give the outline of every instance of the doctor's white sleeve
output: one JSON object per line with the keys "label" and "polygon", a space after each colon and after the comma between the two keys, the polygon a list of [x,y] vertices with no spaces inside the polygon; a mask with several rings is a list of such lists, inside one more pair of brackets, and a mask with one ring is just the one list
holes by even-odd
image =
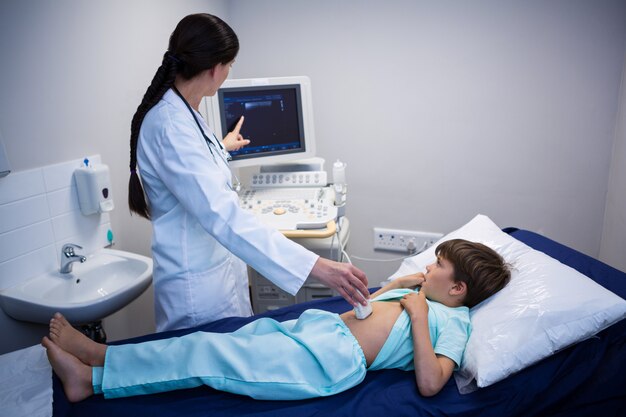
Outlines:
{"label": "doctor's white sleeve", "polygon": [[300,288],[310,273],[319,256],[283,236],[280,232],[264,225],[253,215],[240,208],[238,195],[230,188],[231,174],[226,170],[218,150],[212,147],[214,157],[191,119],[186,121],[181,113],[169,113],[164,109],[165,114],[161,116],[165,122],[161,132],[152,132],[151,139],[155,141],[144,148],[154,167],[158,167],[158,175],[165,185],[187,212],[194,216],[206,231],[222,245],[257,271],[286,291],[294,295]]}

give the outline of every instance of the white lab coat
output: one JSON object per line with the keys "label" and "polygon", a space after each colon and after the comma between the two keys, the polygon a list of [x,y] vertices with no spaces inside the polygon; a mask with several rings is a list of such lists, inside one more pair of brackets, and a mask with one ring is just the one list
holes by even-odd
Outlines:
{"label": "white lab coat", "polygon": [[[279,232],[263,225],[251,214],[240,208],[237,194],[232,189],[231,173],[219,150],[211,145],[212,155],[191,114],[181,99],[169,89],[158,104],[148,112],[141,127],[137,152],[139,171],[151,210],[153,230],[152,251],[154,263],[153,279],[157,330],[162,331],[195,326],[229,316],[248,316],[252,314],[250,302],[246,266],[242,260],[287,292],[295,294],[309,274],[318,256],[286,238]],[[196,111],[207,137],[214,140],[213,134]]]}

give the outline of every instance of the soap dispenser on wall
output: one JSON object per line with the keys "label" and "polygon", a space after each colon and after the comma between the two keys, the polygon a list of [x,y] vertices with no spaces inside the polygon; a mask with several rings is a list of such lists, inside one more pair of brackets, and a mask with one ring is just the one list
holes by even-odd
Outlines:
{"label": "soap dispenser on wall", "polygon": [[0,133],[0,178],[8,175],[11,171],[8,159],[7,157],[1,132]]}
{"label": "soap dispenser on wall", "polygon": [[74,171],[74,176],[76,183],[80,208],[83,215],[89,215],[97,213],[107,212],[113,210],[114,205],[110,189],[110,179],[108,166],[101,164],[92,164],[86,158],[83,165]]}

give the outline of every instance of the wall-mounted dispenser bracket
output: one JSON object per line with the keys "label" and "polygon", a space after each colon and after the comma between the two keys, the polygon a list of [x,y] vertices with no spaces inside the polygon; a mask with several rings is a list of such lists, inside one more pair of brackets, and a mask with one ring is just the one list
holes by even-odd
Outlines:
{"label": "wall-mounted dispenser bracket", "polygon": [[84,159],[84,165],[74,171],[74,173],[81,212],[85,215],[111,211],[114,207],[110,186],[109,167],[103,164],[97,164],[93,165],[89,163],[88,159]]}
{"label": "wall-mounted dispenser bracket", "polygon": [[11,171],[10,165],[8,159],[2,136],[2,134],[0,131],[0,177],[3,177],[8,175]]}

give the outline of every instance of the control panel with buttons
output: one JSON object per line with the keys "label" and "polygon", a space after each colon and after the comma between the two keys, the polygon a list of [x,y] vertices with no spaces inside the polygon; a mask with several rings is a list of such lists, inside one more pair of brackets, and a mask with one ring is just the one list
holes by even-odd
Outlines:
{"label": "control panel with buttons", "polygon": [[251,188],[266,188],[289,187],[323,187],[327,185],[327,173],[324,171],[303,171],[299,172],[276,172],[258,173],[253,175],[251,181]]}
{"label": "control panel with buttons", "polygon": [[251,212],[264,223],[280,230],[300,230],[325,228],[329,222],[337,219],[338,211],[334,204],[334,193],[332,187],[309,187],[307,188],[288,188],[242,189],[239,194],[240,206],[244,209]]}

